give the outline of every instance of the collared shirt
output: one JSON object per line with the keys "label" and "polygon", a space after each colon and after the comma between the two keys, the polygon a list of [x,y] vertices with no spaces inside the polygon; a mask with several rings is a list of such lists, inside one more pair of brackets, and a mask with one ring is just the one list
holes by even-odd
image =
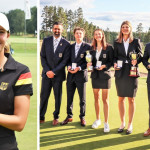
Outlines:
{"label": "collared shirt", "polygon": [[96,50],[96,58],[98,62],[102,49],[102,46],[100,50],[101,51]]}
{"label": "collared shirt", "polygon": [[124,42],[124,38],[123,41],[123,42],[126,54],[127,56],[129,44],[129,37],[126,42],[125,40]]}
{"label": "collared shirt", "polygon": [[[14,113],[14,100],[15,96],[24,95],[31,95],[33,94],[32,83],[31,72],[30,72],[28,67],[14,60],[10,54],[6,54],[4,55],[8,58],[4,66],[4,70],[1,72],[0,73],[0,113],[3,114],[13,115]],[[2,126],[0,126],[0,137],[16,136],[14,135],[14,131],[9,129]]]}
{"label": "collared shirt", "polygon": [[[124,42],[124,38],[123,41],[123,42],[125,50],[126,56],[128,52],[129,42],[129,37],[126,42],[125,40]],[[127,59],[125,62],[126,63],[128,63]]]}
{"label": "collared shirt", "polygon": [[77,55],[81,46],[83,42],[79,43],[81,44],[76,43],[75,46],[75,57],[77,57]]}
{"label": "collared shirt", "polygon": [[54,52],[55,53],[57,47],[61,39],[61,35],[59,38],[56,39],[53,35],[53,40]]}

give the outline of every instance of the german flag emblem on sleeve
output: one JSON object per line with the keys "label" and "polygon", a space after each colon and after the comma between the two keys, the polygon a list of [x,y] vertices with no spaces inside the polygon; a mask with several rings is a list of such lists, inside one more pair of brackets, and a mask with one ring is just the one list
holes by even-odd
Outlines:
{"label": "german flag emblem on sleeve", "polygon": [[32,84],[32,79],[31,72],[26,72],[28,73],[21,74],[15,85],[16,86],[24,85],[31,84]]}

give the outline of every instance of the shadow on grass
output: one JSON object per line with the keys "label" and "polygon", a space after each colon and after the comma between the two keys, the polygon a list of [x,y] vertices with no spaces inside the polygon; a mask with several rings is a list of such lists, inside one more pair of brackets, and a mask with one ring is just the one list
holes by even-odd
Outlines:
{"label": "shadow on grass", "polygon": [[148,145],[140,146],[132,148],[126,149],[124,150],[150,150],[150,144]]}
{"label": "shadow on grass", "polygon": [[[65,128],[64,130],[64,126],[57,125],[59,126],[54,127],[49,124],[53,122],[47,122],[43,124],[41,129],[49,128],[49,129],[53,128],[55,130],[50,131],[46,131],[42,132],[41,130],[41,134],[50,133],[52,133],[53,131],[53,135],[43,136],[40,139],[40,147],[42,147],[51,146],[56,144],[57,145],[66,143],[65,146],[68,142],[68,146],[62,147],[64,148],[57,148],[57,150],[63,149],[64,150],[78,150],[82,149],[91,150],[93,149],[106,147],[113,146],[121,144],[128,143],[136,141],[145,140],[150,138],[144,138],[142,133],[127,135],[125,133],[121,133],[121,138],[120,135],[116,138],[109,138],[104,140],[103,137],[103,136],[107,135],[118,134],[117,131],[117,127],[116,129],[112,129],[110,133],[105,133],[103,132],[103,128],[95,129],[91,129],[91,125],[85,126],[87,127],[82,127],[79,122],[73,122],[66,125],[65,126],[66,127],[72,127],[70,128]],[[85,143],[79,142],[79,144],[71,145],[69,145],[70,142],[73,143],[78,143],[76,142],[80,140],[86,140],[87,142]],[[94,138],[95,138],[97,137],[100,139],[96,141],[91,141],[93,137]],[[60,131],[67,131],[67,133],[62,132],[64,133],[57,132]],[[142,150],[145,150],[143,149],[147,147],[150,145],[146,145],[146,147],[143,146]],[[55,131],[56,133],[55,135],[54,133]],[[78,130],[81,129],[81,131]],[[142,149],[137,149],[140,150]]]}

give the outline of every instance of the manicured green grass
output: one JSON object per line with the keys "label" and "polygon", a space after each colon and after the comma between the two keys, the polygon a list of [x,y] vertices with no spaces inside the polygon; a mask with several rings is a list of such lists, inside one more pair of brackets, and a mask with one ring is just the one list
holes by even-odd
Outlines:
{"label": "manicured green grass", "polygon": [[[11,45],[13,45],[13,50],[14,48],[15,52],[12,56],[16,59],[15,60],[28,66],[30,69],[32,75],[33,85],[33,91],[34,93],[30,100],[30,110],[27,122],[25,127],[23,131],[21,132],[16,132],[16,135],[19,149],[22,150],[37,150],[37,45],[35,42],[26,44],[28,48],[25,52],[24,49],[24,43],[18,43],[15,41],[19,38],[18,37],[14,38],[14,37],[10,39],[11,41]],[[35,40],[36,42],[36,39],[32,39]],[[20,38],[19,39],[20,41]]]}
{"label": "manicured green grass", "polygon": [[[109,123],[111,131],[107,134],[103,132],[104,125],[103,106],[101,98],[100,97],[101,113],[101,117],[102,125],[97,129],[92,129],[91,126],[95,119],[94,99],[90,77],[87,85],[87,92],[86,97],[87,95],[86,115],[87,127],[80,127],[79,116],[79,97],[77,91],[76,91],[74,99],[73,118],[73,122],[63,126],[57,125],[59,126],[53,127],[52,125],[54,106],[54,101],[53,90],[50,97],[47,111],[46,116],[46,122],[40,125],[40,150],[96,150],[100,149],[105,150],[146,150],[150,149],[150,137],[143,137],[143,134],[148,127],[148,103],[147,96],[146,81],[146,77],[141,77],[143,78],[139,78],[139,87],[136,98],[136,110],[133,123],[133,133],[130,135],[126,135],[125,132],[120,134],[117,133],[117,130],[120,125],[120,120],[118,108],[118,99],[115,86],[114,78],[112,78],[112,85],[109,98],[110,102],[110,110]],[[62,102],[59,121],[63,121],[67,115],[66,114],[66,106],[67,102],[66,95],[66,81],[63,84],[63,91]],[[126,127],[128,122],[128,101],[126,98]]]}

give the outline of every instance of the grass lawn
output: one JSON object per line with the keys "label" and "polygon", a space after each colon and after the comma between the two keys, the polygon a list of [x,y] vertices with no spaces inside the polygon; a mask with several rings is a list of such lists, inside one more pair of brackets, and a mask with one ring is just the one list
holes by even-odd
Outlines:
{"label": "grass lawn", "polygon": [[24,49],[24,39],[20,37],[11,37],[10,39],[12,48],[13,48],[15,52],[13,55],[13,56],[17,62],[18,61],[28,66],[29,67],[32,74],[33,86],[33,91],[34,93],[30,100],[31,101],[30,106],[30,110],[27,122],[25,127],[23,131],[21,132],[16,132],[16,135],[19,149],[22,150],[37,150],[37,49],[36,38],[27,38],[26,42],[31,40],[33,42],[26,43],[26,49]]}
{"label": "grass lawn", "polygon": [[[97,149],[106,150],[150,150],[150,137],[143,137],[143,134],[148,127],[148,105],[146,81],[146,77],[139,77],[139,86],[136,98],[136,110],[133,123],[133,133],[130,135],[126,135],[125,132],[120,134],[117,133],[117,130],[120,125],[120,120],[118,108],[118,99],[116,91],[115,82],[114,78],[112,78],[112,86],[110,90],[110,94],[109,98],[110,102],[110,110],[109,123],[111,131],[107,134],[103,132],[104,125],[103,124],[104,120],[103,111],[103,105],[100,97],[101,112],[100,110],[102,125],[97,129],[92,129],[91,126],[95,120],[96,116],[94,106],[94,98],[91,84],[91,80],[89,76],[89,81],[87,82],[86,95],[86,117],[87,127],[81,127],[79,120],[79,97],[77,91],[76,92],[74,98],[73,118],[73,122],[68,124],[64,126],[59,125],[55,127],[52,126],[53,114],[55,103],[53,94],[53,90],[50,97],[46,115],[46,122],[40,125],[40,150],[99,150]],[[66,96],[66,81],[63,84],[63,89],[62,102],[59,121],[63,121],[67,117],[66,110],[67,101]],[[141,62],[139,66],[139,71],[143,73],[147,73],[147,71]],[[126,126],[128,122],[128,102],[126,98]]]}
{"label": "grass lawn", "polygon": [[[112,87],[110,91],[110,110],[109,123],[111,131],[107,134],[103,132],[104,125],[103,124],[104,118],[103,113],[103,109],[102,100],[100,100],[101,110],[101,117],[102,125],[97,129],[92,129],[91,126],[95,119],[94,99],[90,77],[87,85],[87,96],[86,115],[87,127],[80,127],[79,116],[79,99],[77,91],[76,91],[74,99],[73,118],[73,122],[68,124],[64,126],[59,125],[55,127],[52,126],[53,115],[52,114],[54,110],[54,99],[53,94],[51,94],[46,115],[46,122],[40,125],[40,150],[96,150],[100,149],[105,150],[146,150],[150,149],[150,137],[143,137],[143,134],[148,127],[148,103],[147,96],[146,81],[146,77],[139,77],[139,87],[136,98],[136,110],[133,123],[133,133],[130,135],[126,135],[125,132],[120,134],[117,133],[117,130],[120,125],[120,120],[118,108],[118,100],[115,85],[114,78],[112,78]],[[60,122],[64,120],[66,116],[66,105],[67,101],[66,96],[66,81],[63,84],[63,92],[62,103],[60,113]],[[126,99],[126,126],[128,121],[128,103]]]}

